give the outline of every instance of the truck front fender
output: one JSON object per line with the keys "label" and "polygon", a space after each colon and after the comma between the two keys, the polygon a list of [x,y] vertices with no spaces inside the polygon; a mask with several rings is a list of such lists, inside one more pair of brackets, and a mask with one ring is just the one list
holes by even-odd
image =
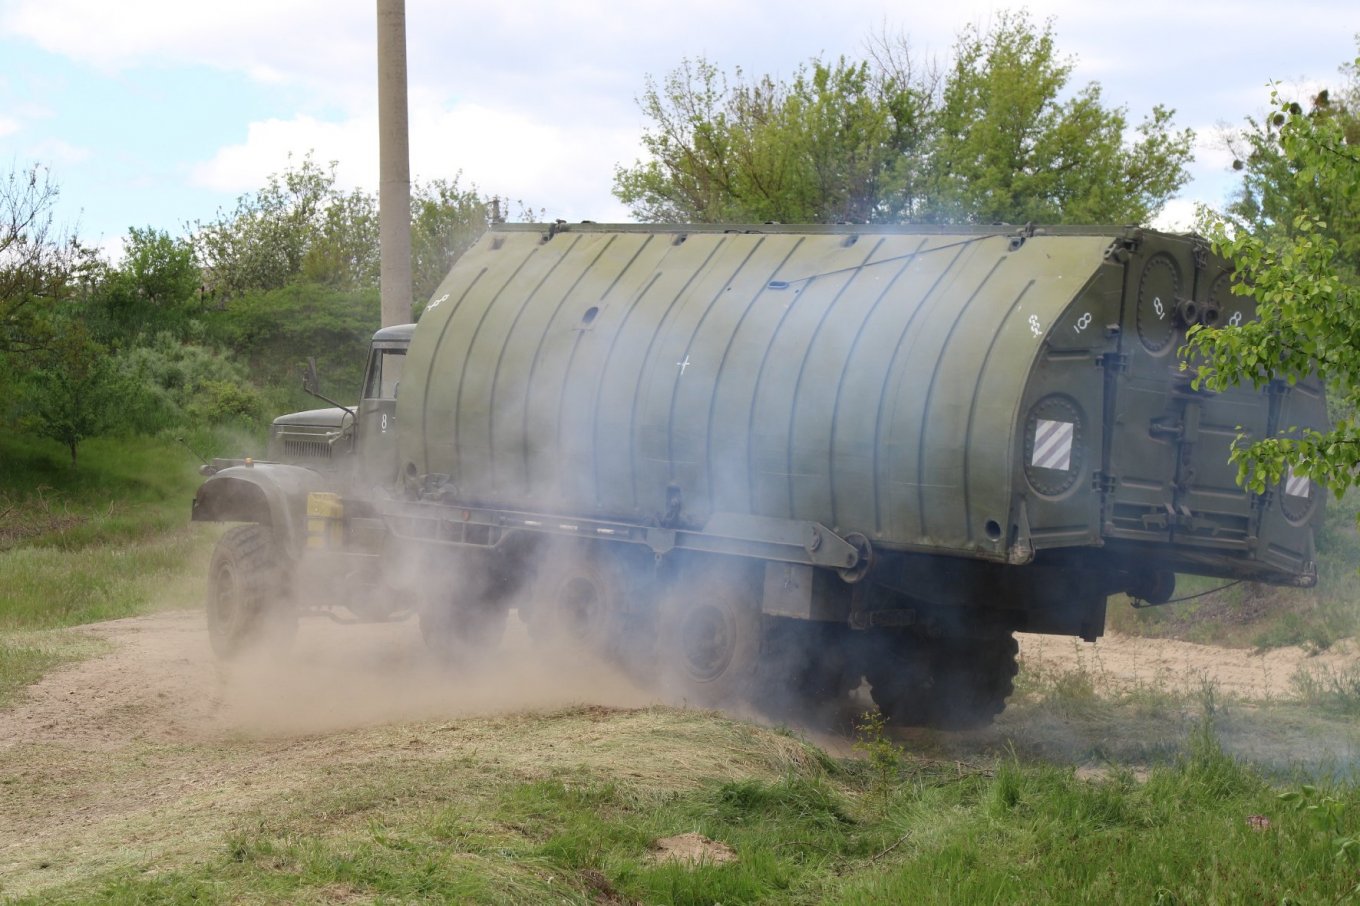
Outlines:
{"label": "truck front fender", "polygon": [[306,540],[305,519],[308,493],[327,490],[328,482],[317,472],[302,467],[271,463],[258,463],[250,466],[235,466],[224,469],[208,478],[199,488],[193,502],[191,520],[211,522],[253,522],[271,526],[277,541],[294,559],[301,554]]}

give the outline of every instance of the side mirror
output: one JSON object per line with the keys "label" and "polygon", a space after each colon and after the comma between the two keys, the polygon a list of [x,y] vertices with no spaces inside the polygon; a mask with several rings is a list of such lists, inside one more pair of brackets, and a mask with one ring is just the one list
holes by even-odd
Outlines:
{"label": "side mirror", "polygon": [[319,392],[319,381],[314,357],[308,357],[306,365],[303,369],[303,376],[302,387],[303,391],[345,411],[353,419],[355,415],[353,409],[327,397]]}
{"label": "side mirror", "polygon": [[306,364],[303,370],[303,376],[302,389],[307,393],[311,395],[319,395],[319,380],[317,372],[315,357],[308,357]]}

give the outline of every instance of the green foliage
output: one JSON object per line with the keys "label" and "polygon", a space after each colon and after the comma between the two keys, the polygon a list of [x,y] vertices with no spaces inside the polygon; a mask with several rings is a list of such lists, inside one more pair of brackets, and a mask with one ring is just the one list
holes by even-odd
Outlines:
{"label": "green foliage", "polygon": [[917,66],[906,43],[880,40],[870,61],[810,61],[788,83],[766,76],[748,80],[739,68],[730,80],[707,60],[685,61],[659,85],[649,79],[639,104],[651,124],[642,138],[649,159],[615,171],[615,193],[643,221],[984,221],[1146,222],[1186,180],[1192,134],[1172,131],[1171,112],[1159,106],[1137,129],[1139,139],[1126,145],[1126,111],[1103,106],[1098,85],[1090,84],[1065,101],[1072,64],[1057,57],[1051,21],[1039,29],[1020,11],[1001,15],[988,32],[971,26],[960,32],[951,69],[942,78],[933,66]]}
{"label": "green foliage", "polygon": [[1243,180],[1226,213],[1235,227],[1285,237],[1291,235],[1294,217],[1307,212],[1323,225],[1321,229],[1337,242],[1340,259],[1352,274],[1360,272],[1360,208],[1352,197],[1334,191],[1332,186],[1318,180],[1302,178],[1296,167],[1297,161],[1284,146],[1285,129],[1291,116],[1305,116],[1316,122],[1327,122],[1334,136],[1331,140],[1353,148],[1360,145],[1360,70],[1352,63],[1341,67],[1342,82],[1329,88],[1323,88],[1307,100],[1307,111],[1300,103],[1277,96],[1274,113],[1263,120],[1247,118],[1247,126],[1228,142]]}
{"label": "green foliage", "polygon": [[[1303,785],[1297,790],[1279,794],[1279,800],[1303,816],[1306,822],[1326,841],[1326,845],[1331,851],[1335,862],[1347,866],[1360,865],[1360,829],[1356,828],[1353,821],[1348,821],[1348,813],[1353,811],[1344,800],[1323,791],[1312,785]],[[1360,883],[1356,883],[1344,896],[1360,896]]]}
{"label": "green foliage", "polygon": [[339,287],[373,283],[377,273],[375,207],[371,199],[348,195],[336,187],[335,164],[323,169],[308,155],[295,167],[291,161],[281,174],[271,174],[262,189],[240,197],[232,213],[219,212],[215,221],[195,224],[194,243],[206,269],[211,290],[226,302],[248,292],[276,290],[299,278],[324,276]]}
{"label": "green foliage", "polygon": [[1129,128],[1124,108],[1105,108],[1098,83],[1087,84],[1064,102],[1073,63],[1058,56],[1051,20],[1038,31],[1024,12],[1002,13],[986,33],[974,25],[964,28],[955,46],[953,68],[945,81],[930,153],[931,198],[924,213],[930,220],[990,222],[1147,223],[1187,180],[1193,133],[1172,131],[1172,111],[1160,106],[1136,128],[1139,138],[1127,146],[1124,137]]}
{"label": "green foliage", "polygon": [[[488,214],[488,201],[474,189],[461,189],[456,178],[452,180],[435,180],[413,186],[411,200],[411,233],[413,302],[420,307],[429,299],[455,262],[485,231],[491,220]],[[500,201],[494,201],[491,206],[498,207]]]}
{"label": "green foliage", "polygon": [[1360,718],[1360,665],[1344,669],[1300,669],[1291,680],[1296,695],[1301,702],[1325,712]]}
{"label": "green foliage", "polygon": [[[1255,299],[1257,317],[1238,326],[1211,330],[1191,328],[1186,351],[1190,366],[1196,368],[1196,385],[1215,390],[1246,382],[1260,388],[1276,380],[1293,384],[1319,371],[1327,381],[1334,404],[1343,412],[1354,413],[1360,405],[1360,283],[1354,255],[1355,225],[1360,222],[1360,151],[1345,118],[1325,111],[1306,111],[1274,91],[1270,118],[1289,180],[1278,197],[1292,199],[1293,209],[1279,212],[1287,219],[1245,223],[1216,222],[1209,231],[1217,250],[1234,261],[1236,280],[1232,291]],[[1360,427],[1344,416],[1326,431],[1287,426],[1274,438],[1240,438],[1232,453],[1242,481],[1258,493],[1280,480],[1287,466],[1340,494],[1356,482],[1360,460]]]}
{"label": "green foliage", "polygon": [[863,755],[870,767],[876,793],[885,798],[892,789],[900,774],[902,762],[902,750],[887,735],[887,718],[877,710],[863,712],[856,723],[853,749]]}
{"label": "green foliage", "polygon": [[182,337],[190,330],[190,321],[201,312],[201,274],[191,243],[154,228],[128,230],[122,262],[115,268],[107,269],[91,290],[86,304],[100,323],[100,333],[106,342],[128,342],[145,333],[170,333]]}
{"label": "green foliage", "polygon": [[[241,196],[232,212],[220,212],[214,221],[196,224],[193,242],[205,266],[208,282],[221,307],[230,307],[243,297],[272,292],[299,283],[343,293],[374,289],[378,286],[380,257],[377,196],[358,190],[343,191],[337,184],[334,163],[323,169],[310,155],[269,177],[263,189]],[[453,262],[484,231],[488,223],[488,201],[474,189],[461,189],[456,180],[436,180],[413,186],[411,200],[413,303],[423,304],[443,278]]]}
{"label": "green foliage", "polygon": [[32,351],[45,348],[53,337],[51,314],[56,305],[71,295],[78,281],[80,269],[90,261],[90,254],[72,238],[61,234],[53,220],[53,209],[60,191],[45,167],[36,165],[0,176],[0,354]]}
{"label": "green foliage", "polygon": [[711,62],[686,60],[659,87],[650,78],[640,105],[652,124],[641,140],[651,159],[616,171],[616,195],[643,221],[764,222],[863,221],[885,219],[897,197],[914,195],[912,164],[921,150],[931,97],[923,86],[909,82],[910,73],[882,72],[866,62],[850,62],[842,58],[831,64],[816,60],[798,70],[790,85],[767,76],[748,82],[738,68],[732,85]]}
{"label": "green foliage", "polygon": [[368,341],[381,324],[377,288],[341,290],[296,281],[277,290],[248,292],[222,310],[209,313],[206,320],[208,338],[236,352],[244,361],[255,385],[293,386],[297,379],[297,366],[311,356],[317,359],[327,394],[340,399],[358,394]]}
{"label": "green foliage", "polygon": [[132,389],[124,403],[127,416],[139,430],[185,429],[192,426],[237,425],[246,428],[256,427],[266,414],[261,393],[251,385],[244,366],[224,353],[202,346],[179,342],[170,333],[160,333],[144,345],[134,346],[118,356],[114,363]]}
{"label": "green foliage", "polygon": [[115,367],[105,348],[92,339],[83,323],[74,320],[63,323],[44,349],[34,354],[36,364],[24,375],[20,407],[22,427],[59,442],[69,451],[71,468],[76,467],[79,444],[87,438],[125,427],[123,403],[132,388]]}

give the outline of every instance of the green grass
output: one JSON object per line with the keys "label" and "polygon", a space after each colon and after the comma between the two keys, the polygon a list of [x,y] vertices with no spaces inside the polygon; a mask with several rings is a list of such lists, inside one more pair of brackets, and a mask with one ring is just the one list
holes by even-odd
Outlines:
{"label": "green grass", "polygon": [[1330,499],[1317,538],[1318,585],[1312,589],[1296,589],[1243,583],[1215,592],[1226,580],[1183,575],[1178,576],[1177,597],[1213,592],[1185,602],[1133,610],[1122,595],[1110,598],[1108,629],[1123,634],[1262,649],[1298,645],[1318,652],[1340,640],[1360,634],[1360,533],[1355,522],[1360,509],[1360,492],[1351,492],[1339,501]]}
{"label": "green grass", "polygon": [[[675,779],[639,778],[575,751],[562,762],[510,765],[486,750],[319,766],[313,782],[294,789],[182,859],[149,858],[53,887],[15,903],[417,902],[504,903],[1123,903],[1341,902],[1357,880],[1357,866],[1334,852],[1334,840],[1360,831],[1360,791],[1350,785],[1325,788],[1342,816],[1332,838],[1322,834],[1255,769],[1225,752],[1208,717],[1198,720],[1176,757],[1142,777],[1118,768],[1097,779],[1080,779],[1071,767],[1030,761],[1012,753],[965,765],[900,752],[894,784],[880,797],[876,771],[859,761],[833,761],[820,752],[736,779],[691,778],[695,765],[679,764]],[[728,721],[656,713],[606,719],[627,736],[642,721],[670,734],[673,758],[683,744],[709,745],[716,730],[734,755],[738,736]],[[734,861],[659,859],[658,839],[694,832],[731,849]],[[774,734],[744,733],[744,761],[757,761]],[[632,735],[633,757],[649,758],[665,778],[666,758]],[[708,752],[706,770],[721,775],[722,756]]]}
{"label": "green grass", "polygon": [[1348,668],[1336,670],[1328,669],[1302,669],[1291,679],[1295,694],[1300,702],[1310,707],[1332,714],[1360,717],[1360,665],[1353,665]]}
{"label": "green grass", "polygon": [[214,531],[189,524],[190,503],[199,480],[192,455],[171,440],[138,438],[93,439],[82,445],[80,465],[74,470],[57,444],[6,432],[0,435],[0,606],[0,705],[51,668],[80,656],[90,648],[78,639],[48,633],[39,643],[17,630],[47,630],[112,619],[198,602]]}

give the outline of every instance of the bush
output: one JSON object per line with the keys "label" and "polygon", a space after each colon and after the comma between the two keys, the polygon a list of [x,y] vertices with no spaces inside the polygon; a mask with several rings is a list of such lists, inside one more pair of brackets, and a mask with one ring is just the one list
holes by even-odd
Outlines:
{"label": "bush", "polygon": [[261,394],[251,385],[245,368],[225,354],[200,345],[180,344],[171,334],[161,333],[147,345],[132,347],[117,357],[117,368],[135,390],[127,401],[128,418],[138,430],[151,431],[195,425],[254,424],[261,420],[264,410]]}
{"label": "bush", "polygon": [[314,284],[293,283],[276,290],[246,293],[218,311],[209,313],[206,323],[208,338],[237,353],[247,363],[250,374],[257,385],[288,385],[297,382],[297,366],[311,356],[317,360],[327,394],[341,399],[357,395],[371,335],[380,327],[380,308],[377,289],[338,290]]}

